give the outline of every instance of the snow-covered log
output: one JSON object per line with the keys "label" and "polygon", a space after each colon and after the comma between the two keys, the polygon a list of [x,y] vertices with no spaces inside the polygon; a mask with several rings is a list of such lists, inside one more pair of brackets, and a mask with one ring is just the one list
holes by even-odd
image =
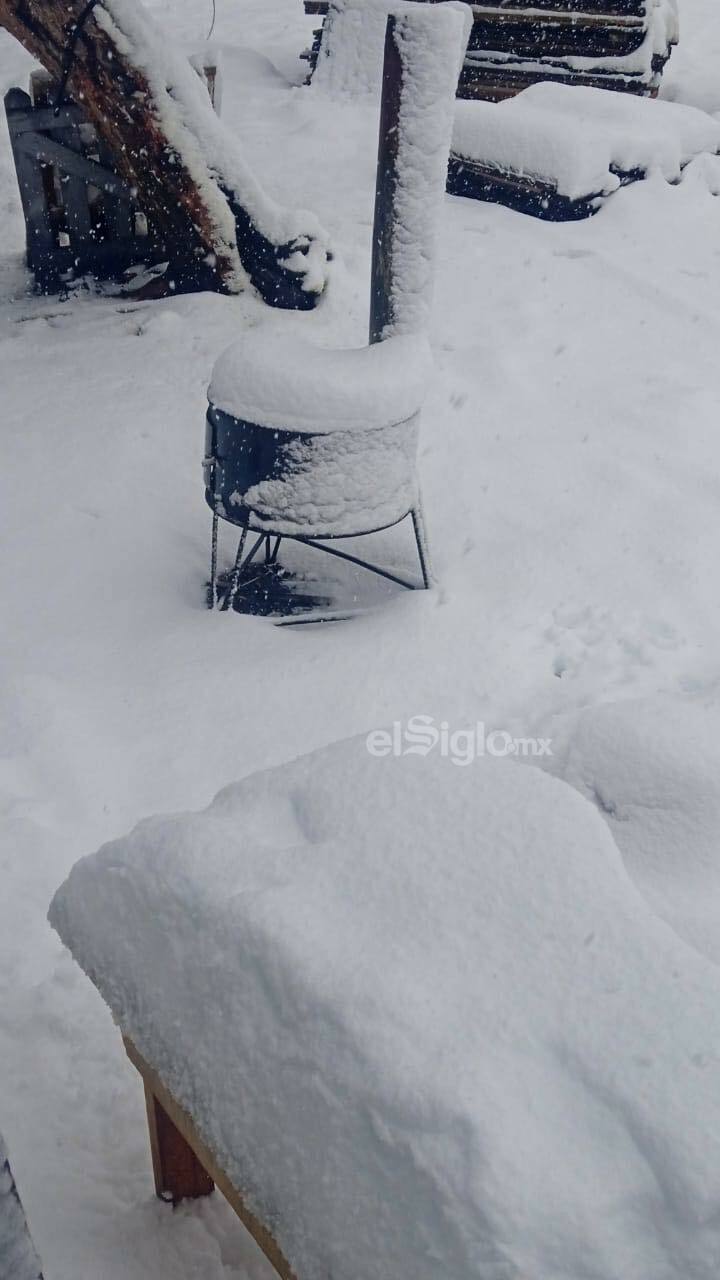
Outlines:
{"label": "snow-covered log", "polygon": [[137,191],[140,202],[167,242],[178,246],[176,269],[193,283],[235,292],[253,284],[268,304],[305,309],[314,305],[326,282],[326,237],[312,214],[285,211],[266,196],[247,166],[237,142],[214,113],[204,86],[184,56],[137,0],[96,0],[95,5],[79,0],[29,0],[21,5],[0,0],[0,26],[6,27],[60,84],[69,70],[67,91],[84,109],[122,174]]}

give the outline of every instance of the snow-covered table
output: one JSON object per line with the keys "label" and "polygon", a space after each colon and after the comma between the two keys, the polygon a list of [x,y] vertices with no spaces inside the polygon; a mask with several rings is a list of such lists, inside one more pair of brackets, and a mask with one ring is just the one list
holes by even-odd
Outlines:
{"label": "snow-covered table", "polygon": [[[535,1280],[676,1280],[680,1275],[713,1280],[720,1243],[720,974],[653,914],[630,880],[598,809],[565,783],[535,768],[485,754],[463,768],[425,741],[426,754],[397,755],[392,735],[375,732],[251,776],[223,791],[205,812],[150,819],[76,866],[53,900],[49,918],[109,1004],[117,1023],[171,1098],[187,1115],[218,1170],[268,1232],[299,1280],[497,1280],[529,1276]],[[468,760],[474,729],[452,750]]]}

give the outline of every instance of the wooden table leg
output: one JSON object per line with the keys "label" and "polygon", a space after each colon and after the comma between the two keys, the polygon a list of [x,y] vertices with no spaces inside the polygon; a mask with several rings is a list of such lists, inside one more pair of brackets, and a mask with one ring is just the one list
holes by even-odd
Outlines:
{"label": "wooden table leg", "polygon": [[144,1085],[155,1187],[158,1196],[175,1204],[185,1198],[196,1198],[210,1194],[215,1184],[149,1087],[145,1080]]}
{"label": "wooden table leg", "polygon": [[156,1189],[159,1196],[176,1203],[183,1198],[195,1198],[209,1194],[216,1185],[282,1280],[298,1280],[278,1244],[272,1231],[248,1207],[242,1194],[221,1167],[213,1153],[200,1136],[190,1115],[179,1105],[158,1074],[143,1057],[128,1035],[122,1037],[129,1058],[140,1074],[144,1086]]}

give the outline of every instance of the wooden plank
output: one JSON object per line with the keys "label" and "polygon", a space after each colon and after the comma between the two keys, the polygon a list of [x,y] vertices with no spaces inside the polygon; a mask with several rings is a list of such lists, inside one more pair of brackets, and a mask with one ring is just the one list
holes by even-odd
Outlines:
{"label": "wooden plank", "polygon": [[174,1205],[186,1198],[197,1198],[208,1195],[214,1190],[214,1182],[207,1173],[190,1146],[176,1127],[152,1091],[147,1081],[143,1079],[155,1186],[157,1197],[171,1200]]}
{"label": "wooden plank", "polygon": [[598,194],[589,194],[574,200],[558,194],[556,187],[540,179],[489,165],[451,153],[448,166],[447,190],[449,194],[491,203],[496,203],[533,217],[554,222],[582,220],[591,216],[600,208],[601,200]]}
{"label": "wooden plank", "polygon": [[403,69],[400,53],[395,37],[395,18],[389,17],[386,25],[380,118],[372,251],[369,338],[370,345],[382,341],[391,327],[393,320],[393,247],[395,228],[395,204]]}
{"label": "wooden plank", "polygon": [[[60,174],[60,185],[68,232],[73,246],[78,247],[94,234],[90,211],[87,184],[82,177],[70,173]],[[84,154],[78,125],[73,123],[53,130],[54,139],[63,147],[81,156]]]}
{"label": "wooden plank", "polygon": [[47,264],[56,246],[56,239],[50,219],[45,188],[41,169],[21,148],[22,137],[17,130],[18,122],[31,107],[30,97],[20,89],[11,89],[5,96],[4,102],[12,151],[15,163],[21,200],[26,227],[26,250],[28,264],[33,271]]}
{"label": "wooden plank", "polygon": [[103,191],[130,200],[133,194],[128,184],[117,175],[83,156],[71,151],[41,134],[28,131],[18,136],[16,144],[18,150],[37,160],[53,164],[64,173],[79,177]]}
{"label": "wooden plank", "polygon": [[56,117],[53,108],[34,108],[29,105],[22,112],[18,111],[15,123],[15,129],[18,134],[30,132],[60,129],[73,125],[84,123],[85,118],[80,108],[74,105],[69,104],[62,107]]}
{"label": "wooden plank", "polygon": [[548,58],[565,56],[603,58],[628,57],[640,47],[647,34],[643,20],[637,23],[623,23],[612,21],[573,21],[572,15],[564,15],[562,21],[540,19],[514,14],[504,14],[500,17],[487,14],[477,18],[471,30],[467,48],[469,53],[475,51],[511,54],[516,57],[544,63]]}
{"label": "wooden plank", "polygon": [[[499,17],[506,14],[515,16],[518,12],[528,14],[540,14],[543,20],[549,15],[570,20],[584,18],[592,18],[602,21],[610,17],[617,19],[624,18],[634,20],[646,18],[648,11],[646,0],[563,0],[535,0],[531,4],[526,0],[484,0],[480,3],[475,0],[464,0],[475,14],[493,12]],[[304,0],[305,14],[310,15],[327,15],[330,0]],[[440,0],[424,0],[431,4]]]}
{"label": "wooden plank", "polygon": [[156,1072],[141,1055],[130,1037],[124,1036],[123,1040],[127,1055],[142,1077],[146,1092],[158,1104],[178,1133],[183,1139],[207,1174],[224,1196],[276,1271],[281,1280],[298,1280],[280,1248],[273,1234],[248,1207],[242,1193],[234,1185],[219,1164],[216,1157],[200,1136],[191,1117],[175,1100]]}

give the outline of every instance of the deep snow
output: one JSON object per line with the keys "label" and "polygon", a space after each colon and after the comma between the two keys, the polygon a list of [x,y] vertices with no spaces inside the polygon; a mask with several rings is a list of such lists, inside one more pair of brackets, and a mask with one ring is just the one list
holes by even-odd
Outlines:
{"label": "deep snow", "polygon": [[[720,514],[717,434],[720,247],[720,160],[695,161],[676,187],[657,177],[614,196],[593,221],[569,225],[542,224],[499,208],[452,199],[445,201],[432,331],[436,370],[426,404],[419,462],[439,589],[431,594],[390,595],[383,609],[334,628],[274,629],[263,621],[207,614],[202,603],[210,533],[200,471],[206,391],[214,358],[247,325],[306,335],[320,344],[358,346],[365,340],[376,132],[372,109],[305,91],[297,56],[313,25],[298,0],[219,0],[215,38],[225,51],[224,111],[267,193],[289,208],[309,207],[327,229],[336,253],[328,296],[312,316],[271,313],[250,296],[180,298],[153,304],[31,298],[22,262],[23,229],[7,140],[1,133],[0,356],[6,442],[2,475],[3,574],[0,956],[0,1120],[48,1278],[248,1280],[265,1273],[228,1209],[218,1201],[171,1212],[152,1198],[141,1091],[103,1003],[57,943],[44,918],[50,897],[75,860],[153,811],[203,807],[223,783],[342,737],[423,711],[458,725],[481,719],[527,736],[554,716],[607,702],[669,694],[703,709],[711,737],[718,727],[720,608],[716,586]],[[720,11],[715,0],[681,0],[682,40],[668,67],[663,94],[720,114]],[[153,6],[191,50],[200,47],[211,16],[186,0]],[[2,88],[27,81],[30,60],[4,35],[0,40]],[[411,553],[398,530],[378,539],[387,559]]]}

